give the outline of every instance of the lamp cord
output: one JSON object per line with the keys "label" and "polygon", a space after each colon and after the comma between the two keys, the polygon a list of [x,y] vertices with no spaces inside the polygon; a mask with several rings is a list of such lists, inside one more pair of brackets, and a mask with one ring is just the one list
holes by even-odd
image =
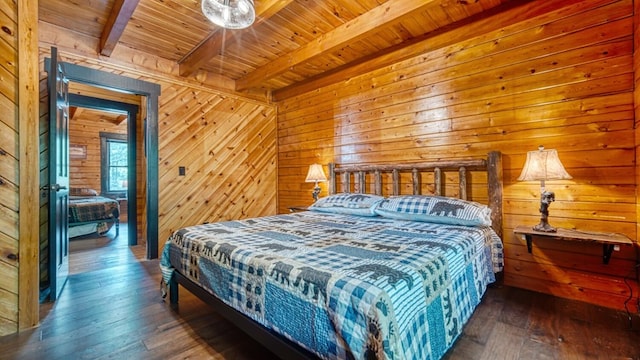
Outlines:
{"label": "lamp cord", "polygon": [[[633,290],[632,286],[628,283],[628,279],[631,277],[633,272],[636,271],[636,279],[638,279],[638,272],[640,267],[640,263],[636,263],[630,271],[628,275],[623,278],[624,284],[628,287],[629,291],[629,295],[624,302],[624,307],[628,317],[629,325],[630,330],[633,330],[633,315],[629,308],[629,302],[634,298],[633,294]],[[636,307],[637,312],[640,314],[640,296],[638,296]]]}

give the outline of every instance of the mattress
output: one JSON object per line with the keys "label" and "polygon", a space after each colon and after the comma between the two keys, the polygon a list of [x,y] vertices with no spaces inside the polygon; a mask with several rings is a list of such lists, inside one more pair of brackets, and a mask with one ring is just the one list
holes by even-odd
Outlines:
{"label": "mattress", "polygon": [[325,359],[437,359],[443,356],[456,339],[486,290],[487,285],[495,280],[494,272],[502,269],[502,243],[490,227],[450,225],[306,211],[298,213],[235,221],[219,222],[188,227],[174,232],[165,245],[161,259],[164,280],[168,282],[173,271],[178,271],[238,311]]}

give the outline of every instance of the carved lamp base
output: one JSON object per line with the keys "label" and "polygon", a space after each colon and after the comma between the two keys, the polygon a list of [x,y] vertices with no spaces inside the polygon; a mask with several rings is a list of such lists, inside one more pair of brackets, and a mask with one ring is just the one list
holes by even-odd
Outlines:
{"label": "carved lamp base", "polygon": [[544,221],[545,222],[541,221],[541,222],[533,227],[534,232],[535,231],[544,232],[557,232],[557,228],[551,226],[548,222]]}
{"label": "carved lamp base", "polygon": [[549,211],[548,209],[551,203],[555,201],[555,194],[550,191],[543,191],[541,195],[540,212],[541,216],[540,219],[540,223],[533,227],[533,231],[548,232],[556,232],[557,230],[556,228],[551,226],[548,222]]}
{"label": "carved lamp base", "polygon": [[318,200],[319,195],[321,191],[321,188],[317,185],[317,181],[313,191],[312,194],[314,201],[314,202]]}

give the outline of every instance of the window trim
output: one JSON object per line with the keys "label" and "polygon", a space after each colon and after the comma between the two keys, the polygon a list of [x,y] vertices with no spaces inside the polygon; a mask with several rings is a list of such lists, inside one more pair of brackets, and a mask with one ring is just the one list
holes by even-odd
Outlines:
{"label": "window trim", "polygon": [[108,157],[108,142],[113,140],[114,141],[123,142],[128,145],[128,137],[126,134],[122,134],[105,132],[99,132],[100,140],[100,146],[101,178],[101,194],[109,197],[120,198],[126,197],[127,191],[118,191],[112,192],[108,191],[109,162],[107,161]]}

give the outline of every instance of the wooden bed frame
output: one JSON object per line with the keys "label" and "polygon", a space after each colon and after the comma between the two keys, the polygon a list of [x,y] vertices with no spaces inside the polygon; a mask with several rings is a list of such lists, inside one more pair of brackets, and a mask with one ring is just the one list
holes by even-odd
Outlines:
{"label": "wooden bed frame", "polygon": [[[94,221],[78,222],[70,223],[69,225],[70,227],[91,224],[108,223],[113,222],[116,229],[115,239],[119,236],[119,214],[118,217],[105,219],[93,220]],[[70,241],[76,240],[75,239],[75,238],[71,238]],[[92,234],[87,234],[85,235],[80,235],[83,236],[91,235]],[[100,235],[97,231],[95,232],[99,235]]]}
{"label": "wooden bed frame", "polygon": [[[442,172],[454,170],[459,173],[459,197],[467,200],[467,181],[468,173],[472,171],[486,171],[487,175],[488,195],[488,205],[492,211],[492,228],[502,239],[502,158],[500,152],[489,152],[487,159],[479,159],[448,161],[395,165],[378,165],[356,166],[340,168],[330,163],[329,193],[334,194],[337,190],[337,179],[340,175],[341,192],[365,193],[366,187],[366,174],[373,174],[374,180],[373,185],[375,194],[383,194],[382,176],[383,172],[390,172],[392,177],[392,195],[400,195],[400,172],[410,172],[412,176],[412,189],[414,194],[419,194],[421,187],[421,173],[429,171],[434,173],[434,183],[435,195],[442,195]],[[253,320],[223,302],[180,273],[176,269],[169,284],[169,291],[170,303],[176,309],[178,305],[178,285],[181,285],[206,303],[213,307],[218,313],[282,359],[317,359],[317,356],[295,343],[257,323]],[[352,186],[351,177],[355,179]]]}

